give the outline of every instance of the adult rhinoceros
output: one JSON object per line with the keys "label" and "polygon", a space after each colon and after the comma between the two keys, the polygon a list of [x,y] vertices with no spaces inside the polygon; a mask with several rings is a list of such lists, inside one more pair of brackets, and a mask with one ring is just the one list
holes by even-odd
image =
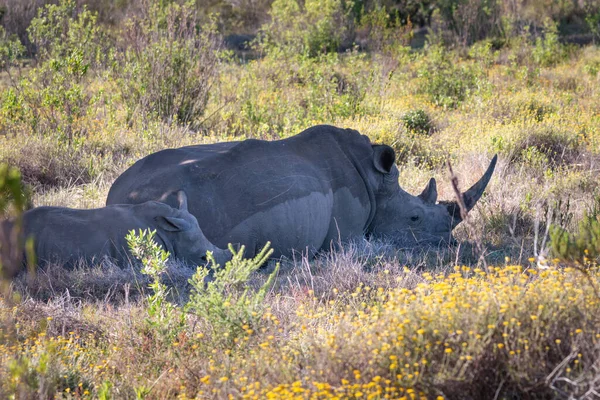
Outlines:
{"label": "adult rhinoceros", "polygon": [[[230,243],[246,245],[248,257],[254,255],[267,241],[271,241],[276,255],[290,255],[293,250],[308,250],[329,249],[331,242],[365,234],[411,237],[416,241],[438,242],[452,240],[451,231],[461,221],[456,202],[437,203],[436,181],[432,179],[420,195],[414,197],[400,188],[394,150],[386,145],[371,144],[369,138],[353,130],[321,125],[312,127],[295,136],[278,141],[248,140],[185,147],[160,151],[138,161],[121,175],[113,184],[108,195],[107,204],[136,203],[152,200],[174,203],[170,193],[182,189],[189,194],[189,210],[198,220],[207,238],[217,246],[223,247]],[[470,210],[482,194],[492,175],[496,161],[495,156],[483,177],[463,195],[465,203]]]}

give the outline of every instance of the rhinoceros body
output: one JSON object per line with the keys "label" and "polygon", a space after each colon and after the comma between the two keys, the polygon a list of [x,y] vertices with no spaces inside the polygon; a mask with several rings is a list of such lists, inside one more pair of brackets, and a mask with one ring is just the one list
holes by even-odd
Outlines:
{"label": "rhinoceros body", "polygon": [[[389,146],[371,144],[369,139],[355,131],[323,125],[310,128],[295,136],[277,141],[248,140],[168,149],[150,155],[138,161],[118,178],[110,189],[106,204],[139,203],[151,200],[173,203],[172,191],[183,190],[189,195],[189,211],[197,217],[207,238],[217,246],[224,247],[229,243],[246,245],[248,257],[255,254],[267,241],[271,242],[276,255],[289,255],[294,251],[328,249],[332,243],[365,234],[409,237],[417,241],[451,240],[451,230],[460,221],[455,203],[436,204],[437,192],[433,178],[420,196],[412,196],[400,188],[394,150]],[[485,175],[465,196],[465,202],[474,204],[489,181],[495,162],[495,158]]]}
{"label": "rhinoceros body", "polygon": [[[179,209],[160,202],[150,201],[135,205],[129,204],[112,205],[102,208],[85,210],[56,207],[40,207],[29,210],[23,214],[23,237],[33,238],[36,259],[42,265],[48,262],[55,262],[71,267],[82,259],[88,262],[99,261],[106,256],[120,264],[131,259],[125,237],[131,230],[149,229],[156,230],[155,241],[174,257],[196,265],[205,264],[207,250],[212,251],[216,259],[222,263],[228,258],[224,250],[218,248],[208,241],[201,230],[195,217],[187,211],[187,201],[184,194],[178,193]],[[8,230],[8,222],[4,222],[4,229]]]}

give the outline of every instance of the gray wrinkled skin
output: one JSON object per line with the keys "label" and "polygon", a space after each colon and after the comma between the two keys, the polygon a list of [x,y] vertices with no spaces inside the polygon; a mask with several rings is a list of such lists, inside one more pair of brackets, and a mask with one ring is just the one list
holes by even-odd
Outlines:
{"label": "gray wrinkled skin", "polygon": [[[156,199],[173,205],[172,191],[185,190],[189,197],[189,211],[199,219],[202,230],[210,241],[223,248],[229,243],[247,245],[246,257],[254,255],[267,241],[271,241],[276,256],[291,255],[293,251],[316,251],[330,248],[332,242],[337,243],[365,234],[378,236],[410,238],[414,243],[452,241],[451,230],[461,221],[456,202],[437,203],[436,183],[433,178],[420,196],[412,196],[400,188],[394,150],[387,145],[373,145],[368,138],[353,130],[323,125],[310,128],[295,136],[278,141],[246,140],[163,150],[139,160],[115,181],[108,195],[107,204],[128,203],[133,204]],[[464,194],[469,210],[480,197],[492,174],[495,164],[495,157],[483,178]]]}
{"label": "gray wrinkled skin", "polygon": [[48,262],[56,262],[71,268],[83,259],[88,263],[100,261],[106,256],[121,265],[132,259],[125,237],[130,230],[150,229],[156,230],[155,241],[174,257],[194,265],[204,265],[206,261],[206,253],[209,249],[222,265],[229,257],[227,252],[216,247],[204,236],[195,217],[187,211],[187,201],[185,193],[181,192],[176,195],[179,203],[177,208],[155,201],[150,201],[135,205],[127,204],[112,205],[102,208],[86,210],[57,207],[40,207],[29,210],[23,214],[24,237],[33,237],[34,247],[38,264],[42,265]]}

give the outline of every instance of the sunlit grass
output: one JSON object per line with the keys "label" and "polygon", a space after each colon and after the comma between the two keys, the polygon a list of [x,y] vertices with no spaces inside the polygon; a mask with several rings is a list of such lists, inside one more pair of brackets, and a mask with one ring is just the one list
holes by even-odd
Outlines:
{"label": "sunlit grass", "polygon": [[97,396],[106,381],[111,383],[115,394],[127,395],[146,387],[151,398],[175,397],[246,398],[396,398],[407,397],[480,398],[493,385],[503,384],[503,393],[550,394],[556,388],[574,393],[587,390],[593,385],[600,333],[600,322],[597,311],[600,301],[593,288],[600,284],[594,269],[590,282],[577,270],[552,267],[545,269],[509,265],[484,269],[458,266],[448,273],[423,273],[415,282],[413,271],[381,267],[375,272],[384,278],[392,274],[397,286],[384,288],[360,283],[352,290],[338,289],[333,282],[329,291],[317,297],[312,290],[298,286],[275,291],[264,301],[267,311],[260,322],[241,326],[243,334],[234,338],[229,348],[222,347],[222,337],[211,337],[209,327],[190,315],[176,338],[167,344],[145,329],[139,314],[141,305],[131,304],[103,310],[65,304],[40,305],[32,318],[32,306],[26,303],[4,310],[3,318],[15,318],[17,332],[5,332],[0,350],[1,365],[5,365],[1,389],[3,393],[60,393],[84,398]]}

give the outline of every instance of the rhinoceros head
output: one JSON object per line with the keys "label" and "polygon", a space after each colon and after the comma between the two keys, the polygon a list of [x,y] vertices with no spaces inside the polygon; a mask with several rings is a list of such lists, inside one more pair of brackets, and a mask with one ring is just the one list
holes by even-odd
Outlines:
{"label": "rhinoceros head", "polygon": [[[437,188],[435,178],[431,179],[421,194],[414,196],[401,189],[398,183],[398,170],[395,164],[395,153],[391,147],[383,145],[373,145],[373,166],[378,176],[374,191],[376,207],[375,214],[369,228],[370,235],[387,237],[405,244],[424,243],[453,243],[452,231],[462,220],[459,206],[456,201],[437,201]],[[483,193],[492,175],[498,156],[494,156],[487,170],[480,180],[462,194],[467,213],[472,209]]]}
{"label": "rhinoceros head", "polygon": [[163,203],[153,202],[162,209],[154,216],[154,220],[157,227],[158,234],[163,241],[171,244],[166,248],[172,248],[175,257],[184,260],[193,265],[205,265],[207,260],[206,254],[207,250],[212,252],[216,262],[222,266],[231,258],[229,252],[217,247],[208,240],[199,226],[197,219],[188,210],[187,196],[183,190],[177,191],[177,197],[179,205],[177,209],[171,207]]}

